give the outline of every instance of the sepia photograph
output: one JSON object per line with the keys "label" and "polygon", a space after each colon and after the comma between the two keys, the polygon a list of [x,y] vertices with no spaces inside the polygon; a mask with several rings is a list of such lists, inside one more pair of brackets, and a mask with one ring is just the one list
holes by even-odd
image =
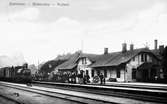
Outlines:
{"label": "sepia photograph", "polygon": [[167,0],[0,0],[0,104],[167,104]]}

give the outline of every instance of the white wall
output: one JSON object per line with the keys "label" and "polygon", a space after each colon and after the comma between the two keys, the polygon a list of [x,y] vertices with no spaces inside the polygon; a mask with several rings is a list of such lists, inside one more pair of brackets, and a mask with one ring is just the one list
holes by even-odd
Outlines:
{"label": "white wall", "polygon": [[126,70],[122,69],[120,71],[120,78],[117,78],[117,81],[120,82],[124,82],[125,80],[125,71]]}
{"label": "white wall", "polygon": [[[126,71],[127,69],[125,77],[126,81],[135,81],[137,80],[132,80],[132,70],[133,68],[137,69],[137,66],[138,68],[141,64],[145,63],[141,61],[141,54],[138,55],[133,58],[135,58],[135,62],[132,58],[129,62],[129,63],[126,64]],[[153,62],[153,59],[155,62],[156,59],[151,55],[147,53],[143,53],[146,54],[147,54],[147,62]]]}
{"label": "white wall", "polygon": [[85,70],[90,70],[91,68],[88,69],[88,64],[89,66],[92,62],[87,58],[86,59],[86,64],[82,64],[82,60],[81,57],[78,61],[78,67],[77,65],[78,72],[80,70],[87,71]]}
{"label": "white wall", "polygon": [[107,72],[107,79],[108,79],[112,76],[111,71],[113,71],[108,69]]}
{"label": "white wall", "polygon": [[[100,72],[101,73],[104,75],[104,70],[107,70],[107,74],[106,81],[110,78],[116,78],[118,82],[123,82],[125,78],[124,76],[125,74],[123,67],[122,69],[111,68],[107,68],[109,69],[101,69]],[[117,70],[120,70],[120,78],[117,78]],[[97,74],[97,70],[95,70],[95,77]],[[99,70],[99,69],[98,68],[98,70]]]}
{"label": "white wall", "polygon": [[[83,65],[90,65],[92,63],[86,56],[86,64]],[[82,58],[81,57],[78,61],[78,66],[83,66],[82,62]]]}
{"label": "white wall", "polygon": [[114,69],[110,70],[111,74],[110,72],[111,75],[111,78],[116,78],[117,77],[116,74],[116,69]]}
{"label": "white wall", "polygon": [[82,60],[81,57],[78,61],[77,71],[78,69],[78,71],[82,70],[86,72],[87,69],[88,71],[88,73],[91,78],[91,70],[93,69],[87,66],[90,65],[92,63],[87,57],[86,60],[86,64],[82,64]]}

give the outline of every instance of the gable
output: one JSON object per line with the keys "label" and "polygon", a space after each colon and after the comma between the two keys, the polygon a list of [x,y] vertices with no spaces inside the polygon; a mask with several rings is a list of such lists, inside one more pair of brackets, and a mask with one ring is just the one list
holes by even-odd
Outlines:
{"label": "gable", "polygon": [[77,62],[78,65],[89,65],[93,62],[87,57],[80,57]]}

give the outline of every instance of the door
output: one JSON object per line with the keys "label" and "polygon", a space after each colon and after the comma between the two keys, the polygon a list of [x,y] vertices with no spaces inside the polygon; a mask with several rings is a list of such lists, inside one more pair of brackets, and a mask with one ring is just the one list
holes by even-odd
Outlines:
{"label": "door", "polygon": [[148,70],[147,69],[143,69],[142,78],[143,76],[143,81],[146,82],[148,81]]}

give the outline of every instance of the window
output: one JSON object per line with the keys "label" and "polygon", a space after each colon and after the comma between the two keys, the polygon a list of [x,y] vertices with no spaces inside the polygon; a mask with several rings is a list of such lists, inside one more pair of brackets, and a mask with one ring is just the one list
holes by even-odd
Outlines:
{"label": "window", "polygon": [[82,64],[84,64],[84,58],[82,58]]}
{"label": "window", "polygon": [[88,70],[86,70],[86,75],[88,75]]}
{"label": "window", "polygon": [[87,64],[86,57],[84,58],[85,64]]}
{"label": "window", "polygon": [[82,64],[87,64],[86,59],[86,57],[83,57],[82,60]]}
{"label": "window", "polygon": [[141,54],[141,61],[143,62],[147,62],[147,54]]}
{"label": "window", "polygon": [[94,70],[92,70],[91,76],[94,77]]}
{"label": "window", "polygon": [[144,62],[144,54],[141,54],[141,62]]}
{"label": "window", "polygon": [[107,70],[104,70],[104,77],[107,77]]}
{"label": "window", "polygon": [[147,62],[147,54],[145,54],[145,59],[144,57],[145,60],[143,61]]}
{"label": "window", "polygon": [[117,78],[120,78],[120,69],[117,69]]}
{"label": "window", "polygon": [[132,71],[132,79],[136,79],[136,69],[133,68]]}
{"label": "window", "polygon": [[97,70],[97,74],[99,77],[100,73],[100,70]]}
{"label": "window", "polygon": [[135,61],[135,57],[134,56],[132,60]]}

